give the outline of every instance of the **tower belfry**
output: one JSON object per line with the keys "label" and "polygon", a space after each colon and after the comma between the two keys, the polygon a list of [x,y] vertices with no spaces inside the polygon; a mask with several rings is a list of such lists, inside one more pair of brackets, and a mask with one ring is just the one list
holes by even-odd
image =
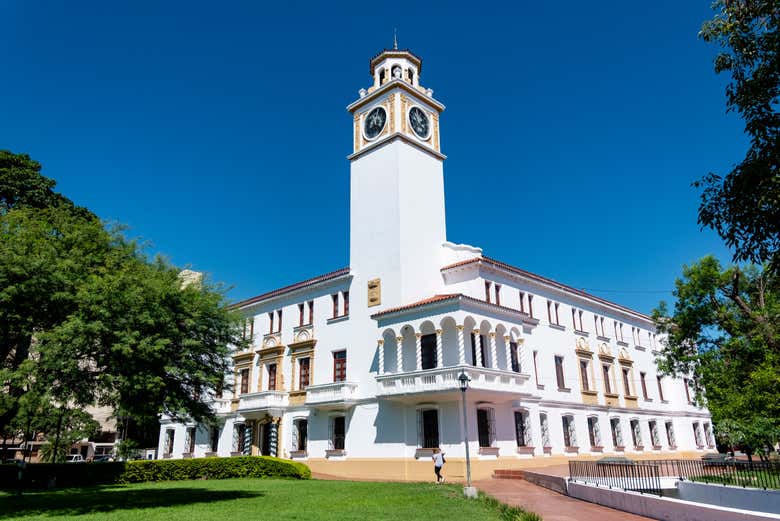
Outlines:
{"label": "tower belfry", "polygon": [[446,241],[443,175],[443,155],[440,150],[439,117],[445,106],[433,98],[433,91],[419,84],[423,61],[408,49],[397,49],[397,36],[394,35],[394,48],[384,50],[369,61],[369,69],[373,83],[366,89],[360,89],[360,98],[347,107],[353,118],[354,146],[351,156],[350,263],[359,285],[361,277],[371,280],[382,279],[382,306],[411,301],[434,294],[441,289],[442,244]]}

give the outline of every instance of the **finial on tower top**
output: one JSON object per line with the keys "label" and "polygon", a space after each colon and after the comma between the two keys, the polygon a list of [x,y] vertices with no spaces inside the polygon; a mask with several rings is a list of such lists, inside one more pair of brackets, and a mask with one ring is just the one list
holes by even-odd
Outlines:
{"label": "finial on tower top", "polygon": [[397,30],[398,29],[394,28],[394,40],[393,49],[396,50],[398,49],[397,38]]}

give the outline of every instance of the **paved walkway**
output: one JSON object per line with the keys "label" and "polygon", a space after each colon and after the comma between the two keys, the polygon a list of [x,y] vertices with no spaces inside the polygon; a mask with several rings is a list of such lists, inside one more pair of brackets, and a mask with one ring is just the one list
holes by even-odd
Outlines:
{"label": "paved walkway", "polygon": [[546,521],[653,521],[648,518],[632,514],[571,498],[523,480],[503,479],[487,479],[474,482],[474,485],[484,492],[507,504],[518,506],[538,514]]}

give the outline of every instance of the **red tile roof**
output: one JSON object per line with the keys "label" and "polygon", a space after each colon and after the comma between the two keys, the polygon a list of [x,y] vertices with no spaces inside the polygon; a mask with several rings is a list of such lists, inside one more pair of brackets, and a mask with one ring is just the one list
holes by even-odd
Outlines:
{"label": "red tile roof", "polygon": [[309,279],[290,285],[241,301],[236,303],[231,306],[233,308],[239,308],[265,300],[300,289],[315,285],[319,283],[328,281],[350,273],[350,268],[347,267],[334,271]]}
{"label": "red tile roof", "polygon": [[582,297],[588,298],[598,302],[644,318],[648,320],[652,320],[652,318],[644,314],[621,305],[567,285],[558,282],[553,280],[488,257],[482,256],[469,259],[445,266],[440,269],[442,271],[477,263],[482,263],[506,270],[530,279]]}
{"label": "red tile roof", "polygon": [[445,294],[441,295],[437,295],[409,304],[383,310],[372,315],[372,319],[374,317],[415,308],[442,301],[453,299],[463,296],[462,294]]}

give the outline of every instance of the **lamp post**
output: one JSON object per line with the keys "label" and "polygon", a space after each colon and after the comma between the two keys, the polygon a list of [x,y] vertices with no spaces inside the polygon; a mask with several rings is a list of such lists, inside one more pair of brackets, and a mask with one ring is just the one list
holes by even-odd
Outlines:
{"label": "lamp post", "polygon": [[463,370],[458,378],[459,384],[461,392],[462,402],[463,424],[464,440],[466,460],[466,465],[467,485],[464,489],[464,496],[471,498],[477,498],[477,493],[476,488],[471,485],[471,475],[468,432],[467,421],[466,392],[470,379]]}

